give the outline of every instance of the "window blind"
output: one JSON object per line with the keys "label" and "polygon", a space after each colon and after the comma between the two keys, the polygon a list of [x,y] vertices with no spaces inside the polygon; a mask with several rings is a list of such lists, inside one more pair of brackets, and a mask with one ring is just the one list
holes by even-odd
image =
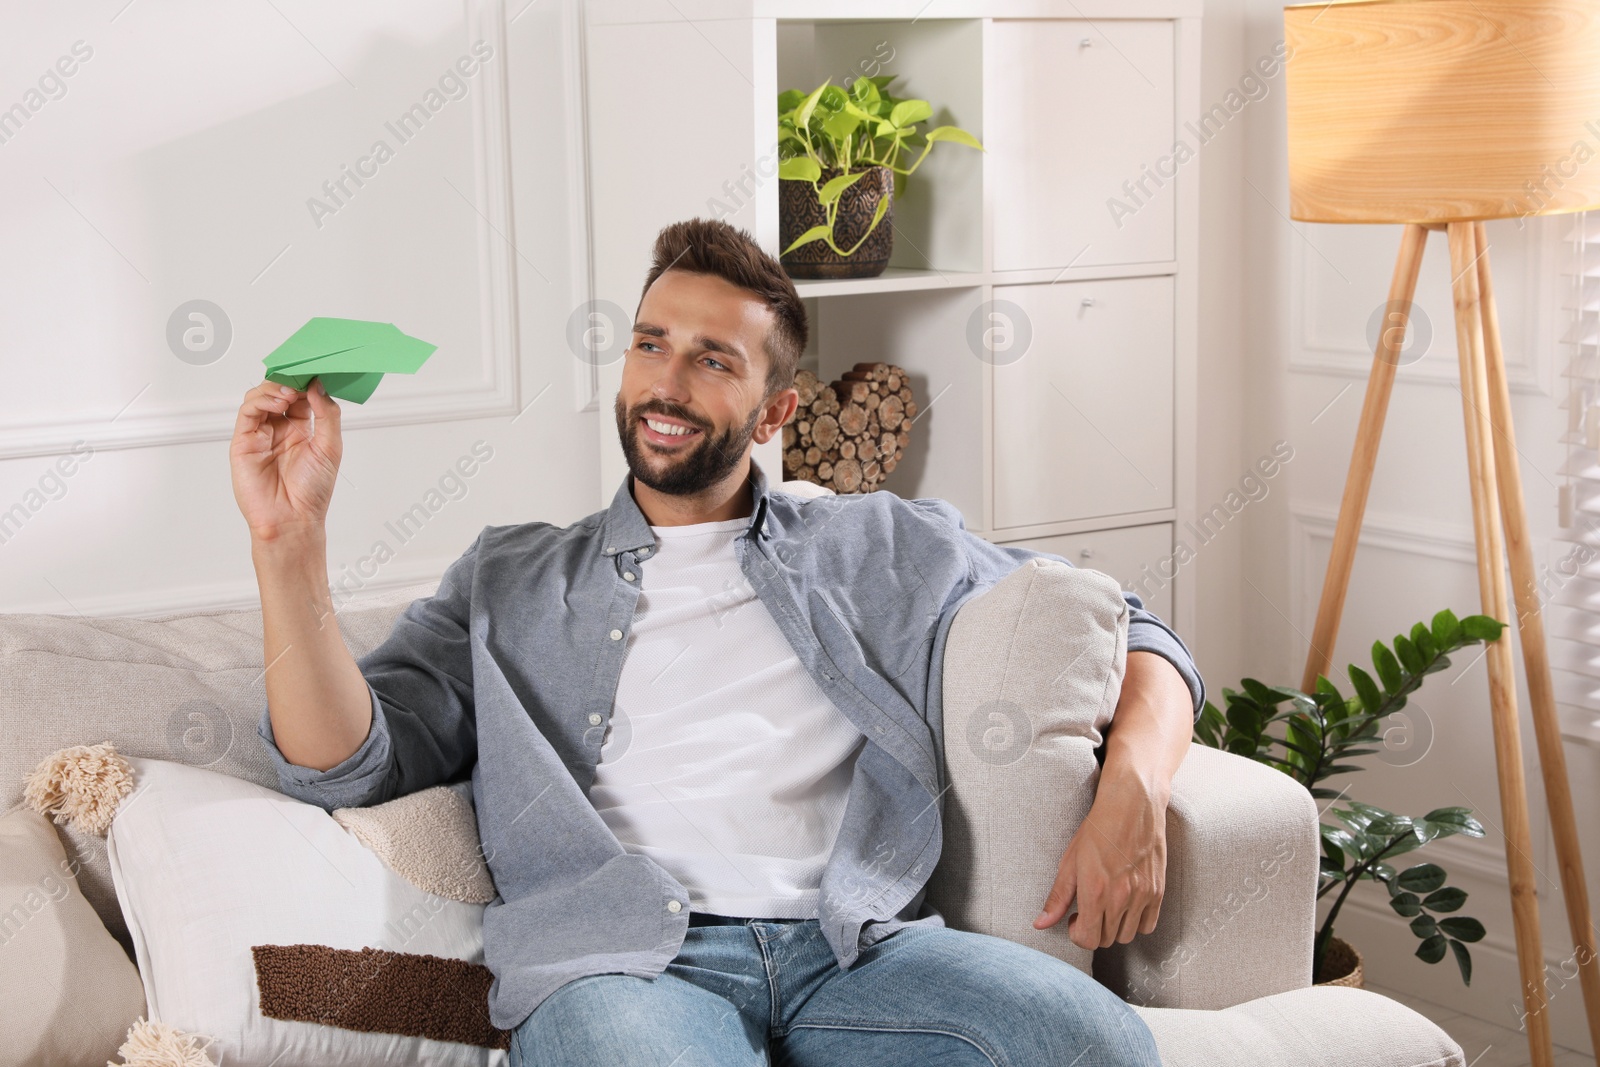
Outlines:
{"label": "window blind", "polygon": [[1546,614],[1554,686],[1565,735],[1600,745],[1600,211],[1574,213],[1549,220],[1565,228],[1561,244],[1562,272],[1560,279],[1565,396],[1560,405],[1567,415],[1561,440],[1566,450],[1558,492],[1558,531],[1549,562],[1537,576]]}

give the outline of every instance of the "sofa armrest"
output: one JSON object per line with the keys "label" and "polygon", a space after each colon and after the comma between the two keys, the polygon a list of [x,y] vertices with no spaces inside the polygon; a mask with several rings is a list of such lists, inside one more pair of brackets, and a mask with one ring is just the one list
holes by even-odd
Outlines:
{"label": "sofa armrest", "polygon": [[942,752],[947,783],[941,802],[941,855],[927,885],[926,903],[955,928],[1002,938],[1037,949],[1091,974],[1094,954],[1070,941],[1065,920],[1041,931],[1031,925],[1056,878],[1061,857],[1092,805],[1100,772],[1094,754],[1113,716],[1125,670],[1129,609],[1116,580],[1102,573],[1042,559],[1031,559],[959,608],[943,651]]}
{"label": "sofa armrest", "polygon": [[1167,814],[1167,877],[1159,919],[1155,931],[1095,952],[1093,975],[1131,1004],[1165,1008],[1216,1009],[1311,985],[1320,846],[1317,805],[1304,787],[1282,772],[1252,760],[1193,742],[1174,778]]}

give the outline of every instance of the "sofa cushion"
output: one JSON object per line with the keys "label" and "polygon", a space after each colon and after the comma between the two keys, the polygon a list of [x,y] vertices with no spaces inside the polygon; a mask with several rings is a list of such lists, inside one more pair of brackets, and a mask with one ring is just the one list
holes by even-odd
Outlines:
{"label": "sofa cushion", "polygon": [[[263,636],[259,606],[248,609],[171,613],[149,619],[14,613],[0,617],[0,811],[16,805],[22,798],[24,776],[50,754],[65,747],[109,741],[124,755],[162,759],[203,767],[275,789],[279,783],[255,732],[266,702],[263,674]],[[84,895],[109,930],[131,956],[132,946],[117,903],[102,839],[64,826],[56,827]],[[386,637],[406,604],[437,589],[436,580],[379,593],[343,607],[334,618],[352,654],[359,658]]]}
{"label": "sofa cushion", "polygon": [[136,970],[82,896],[58,835],[46,817],[19,805],[0,817],[0,1035],[0,1067],[53,1067],[105,1062],[116,1054],[125,1034],[145,1009],[145,994]]}
{"label": "sofa cushion", "polygon": [[1342,1067],[1464,1067],[1463,1049],[1430,1019],[1393,999],[1366,990],[1326,986],[1295,989],[1220,1010],[1134,1007],[1153,1034],[1164,1067],[1304,1067],[1308,1064],[1337,1064]]}
{"label": "sofa cushion", "polygon": [[1093,954],[1069,940],[1066,918],[1043,931],[1032,926],[1054,881],[1062,854],[1091,807],[1100,769],[1094,753],[1115,710],[1125,666],[1129,608],[1116,581],[1103,573],[1034,557],[960,608],[948,634],[943,663],[943,749],[949,789],[943,799],[943,844],[940,860],[928,885],[927,900],[951,926],[1028,945],[1092,973]]}

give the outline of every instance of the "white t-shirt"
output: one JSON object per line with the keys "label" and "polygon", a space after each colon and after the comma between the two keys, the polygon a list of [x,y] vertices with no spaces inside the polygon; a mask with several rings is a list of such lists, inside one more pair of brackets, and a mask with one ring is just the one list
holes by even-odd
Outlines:
{"label": "white t-shirt", "polygon": [[642,562],[641,588],[613,708],[590,796],[598,812],[628,852],[649,855],[685,885],[691,909],[740,916],[817,918],[819,878],[839,831],[855,761],[866,738],[815,684],[739,568],[733,543],[750,524],[744,519],[653,528],[658,548]]}

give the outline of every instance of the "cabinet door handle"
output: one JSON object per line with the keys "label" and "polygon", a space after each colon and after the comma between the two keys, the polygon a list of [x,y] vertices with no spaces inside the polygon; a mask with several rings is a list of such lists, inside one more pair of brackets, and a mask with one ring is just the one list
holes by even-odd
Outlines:
{"label": "cabinet door handle", "polygon": [[1095,305],[1095,298],[1087,296],[1082,298],[1081,302],[1081,306],[1086,307],[1091,307]]}
{"label": "cabinet door handle", "polygon": [[1085,37],[1080,40],[1080,48],[1092,47],[1093,43],[1092,38]]}

